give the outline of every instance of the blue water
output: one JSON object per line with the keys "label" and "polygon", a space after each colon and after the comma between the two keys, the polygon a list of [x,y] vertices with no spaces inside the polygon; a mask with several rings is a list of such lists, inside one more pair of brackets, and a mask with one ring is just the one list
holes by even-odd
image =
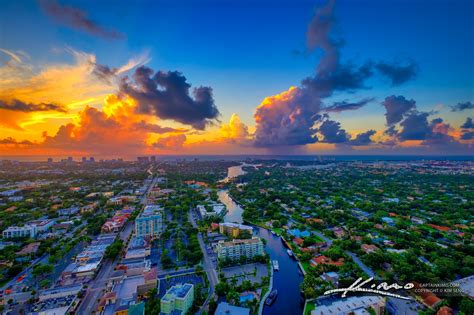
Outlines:
{"label": "blue water", "polygon": [[245,295],[244,295],[240,297],[240,301],[241,303],[245,303],[246,301],[250,301],[254,299],[254,295],[250,293]]}
{"label": "blue water", "polygon": [[219,190],[218,193],[219,201],[223,203],[226,207],[227,211],[226,215],[224,217],[224,221],[227,222],[237,223],[241,223],[243,222],[242,217],[243,210],[238,204],[233,201],[229,195],[227,190]]}
{"label": "blue water", "polygon": [[258,227],[254,227],[258,236],[268,241],[265,248],[270,257],[271,260],[278,260],[279,264],[279,271],[274,271],[273,282],[273,290],[278,290],[278,296],[274,303],[270,306],[265,305],[263,311],[263,315],[278,315],[282,314],[291,315],[301,315],[304,307],[304,302],[300,293],[300,285],[303,279],[296,261],[288,256],[286,249],[280,238],[274,235],[269,231]]}
{"label": "blue water", "polygon": [[[278,260],[279,264],[279,271],[274,271],[273,282],[273,289],[278,290],[278,296],[274,303],[270,306],[264,306],[263,315],[278,315],[282,314],[289,315],[301,315],[304,307],[304,302],[301,297],[300,290],[300,285],[303,279],[296,261],[288,256],[286,249],[280,238],[274,235],[269,231],[260,227],[254,226],[255,234],[261,238],[265,239],[267,243],[265,248],[271,260]],[[242,222],[242,215],[243,209],[236,203],[232,200],[225,190],[221,190],[218,195],[221,202],[225,203],[229,212],[224,219],[227,222]]]}

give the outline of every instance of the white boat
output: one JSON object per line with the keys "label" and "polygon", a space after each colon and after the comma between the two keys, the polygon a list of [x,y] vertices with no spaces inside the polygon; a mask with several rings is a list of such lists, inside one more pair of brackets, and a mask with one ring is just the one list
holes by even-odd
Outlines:
{"label": "white boat", "polygon": [[293,257],[293,252],[289,249],[287,249],[287,252],[290,257]]}
{"label": "white boat", "polygon": [[274,260],[272,261],[273,269],[273,270],[278,271],[279,269],[279,265],[278,260]]}
{"label": "white boat", "polygon": [[271,232],[273,235],[277,235],[276,234],[272,229]]}

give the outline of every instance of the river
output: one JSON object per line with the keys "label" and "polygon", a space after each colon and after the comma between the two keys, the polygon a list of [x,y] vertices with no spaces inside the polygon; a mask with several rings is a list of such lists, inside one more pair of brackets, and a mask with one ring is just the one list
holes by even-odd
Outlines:
{"label": "river", "polygon": [[[303,279],[296,261],[288,256],[286,249],[279,236],[274,235],[268,230],[255,226],[253,226],[256,235],[261,238],[266,240],[266,251],[269,255],[271,260],[278,260],[279,264],[279,271],[274,271],[273,282],[273,289],[278,290],[278,296],[272,306],[264,306],[263,315],[277,315],[281,314],[294,315],[301,315],[303,311],[304,303],[300,294],[300,285]],[[230,222],[243,223],[242,216],[243,211],[242,207],[235,202],[229,195],[227,190],[220,190],[218,194],[220,201],[226,205],[228,211],[224,218],[224,222]],[[230,173],[237,174],[239,166],[229,168],[229,177]],[[240,172],[244,172],[241,164]]]}

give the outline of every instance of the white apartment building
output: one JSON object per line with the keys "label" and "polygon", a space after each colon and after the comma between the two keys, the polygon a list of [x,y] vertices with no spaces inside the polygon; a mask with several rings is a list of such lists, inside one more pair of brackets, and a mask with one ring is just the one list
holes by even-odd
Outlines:
{"label": "white apartment building", "polygon": [[10,238],[21,237],[28,237],[33,238],[36,236],[37,232],[37,227],[34,225],[25,225],[23,226],[11,226],[7,228],[7,229],[3,231],[2,235],[4,239]]}
{"label": "white apartment building", "polygon": [[213,203],[208,206],[211,209],[207,209],[205,205],[199,205],[196,207],[200,214],[203,219],[206,218],[216,216],[222,216],[226,213],[226,208],[224,204],[218,203]]}
{"label": "white apartment building", "polygon": [[264,245],[260,238],[254,237],[250,239],[235,239],[231,241],[227,242],[221,241],[217,244],[217,251],[219,259],[226,259],[237,260],[243,256],[247,258],[252,258],[260,255],[264,255]]}
{"label": "white apartment building", "polygon": [[158,237],[162,233],[163,229],[163,211],[161,207],[157,205],[147,205],[141,214],[136,218],[135,223],[135,232],[138,237],[143,236],[147,236]]}
{"label": "white apartment building", "polygon": [[48,230],[55,224],[55,221],[50,219],[45,219],[43,220],[37,220],[28,222],[28,225],[35,226],[38,234],[39,233],[45,232]]}

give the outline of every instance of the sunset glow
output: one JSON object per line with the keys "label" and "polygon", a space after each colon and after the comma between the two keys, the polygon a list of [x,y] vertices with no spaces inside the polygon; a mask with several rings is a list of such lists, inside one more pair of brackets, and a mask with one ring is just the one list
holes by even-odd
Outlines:
{"label": "sunset glow", "polygon": [[[94,18],[95,25],[69,20],[67,15],[57,16],[67,4],[46,1],[17,3],[8,1],[2,3],[1,17],[4,22],[0,44],[0,155],[67,155],[134,156],[142,154],[270,154],[285,151],[289,154],[342,154],[363,152],[367,154],[467,154],[473,150],[473,129],[472,124],[474,80],[473,76],[472,45],[464,44],[446,46],[447,38],[440,36],[429,36],[417,29],[408,30],[415,21],[408,14],[397,42],[398,46],[409,45],[409,32],[420,32],[416,49],[408,46],[403,52],[388,45],[378,53],[353,39],[363,35],[364,27],[345,21],[354,4],[340,3],[318,4],[318,8],[303,3],[292,11],[305,12],[305,25],[299,22],[288,26],[284,33],[292,38],[279,35],[280,22],[274,25],[274,34],[268,37],[282,40],[273,48],[281,54],[283,45],[287,45],[287,55],[292,50],[297,51],[292,58],[282,57],[281,64],[274,67],[274,81],[257,79],[247,91],[243,88],[246,78],[229,69],[229,87],[219,73],[214,79],[212,75],[225,58],[234,58],[232,52],[219,46],[220,57],[197,67],[192,54],[182,53],[171,55],[164,37],[161,45],[147,44],[146,35],[159,37],[162,31],[149,29],[141,31],[139,44],[135,37],[140,22],[120,21],[114,18],[126,10],[139,11],[139,5],[124,4],[106,12],[103,4],[94,9],[92,2],[83,2],[77,10]],[[7,27],[15,11],[21,9],[38,19],[42,29],[31,30],[28,37],[19,35],[21,31]],[[466,10],[453,6],[450,10],[467,26],[459,34],[453,24],[451,42],[461,42],[472,36],[472,19],[464,14]],[[447,57],[453,49],[464,51],[466,55],[452,61],[452,67],[433,72],[432,63],[450,63]],[[251,62],[255,67],[256,79],[265,77],[258,66],[260,56],[255,55]],[[209,21],[197,27],[206,37],[212,33]],[[434,43],[438,52],[428,55],[417,52]],[[425,13],[430,16],[443,10],[443,3],[432,7]],[[272,8],[279,16],[288,4]],[[385,35],[375,31],[372,35],[377,42]],[[179,24],[170,24],[170,30],[179,33]],[[254,13],[248,3],[247,18],[251,19]],[[307,46],[298,48],[293,37]],[[251,41],[254,34],[241,35]],[[382,21],[377,18],[369,18],[376,24]],[[230,33],[234,26],[223,25]],[[446,80],[447,70],[454,79]],[[435,86],[437,93],[431,93],[430,88]],[[237,58],[232,62],[245,64]]]}

